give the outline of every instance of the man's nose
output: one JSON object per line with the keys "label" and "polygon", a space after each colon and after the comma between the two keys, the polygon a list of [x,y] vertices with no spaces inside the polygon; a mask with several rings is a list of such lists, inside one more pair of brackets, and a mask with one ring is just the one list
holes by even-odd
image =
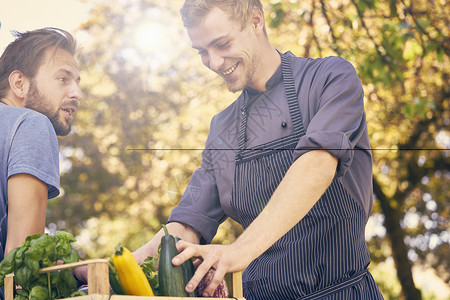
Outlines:
{"label": "man's nose", "polygon": [[217,72],[219,72],[224,62],[224,60],[221,56],[214,53],[210,53],[209,56],[209,68],[214,71]]}
{"label": "man's nose", "polygon": [[82,92],[80,87],[78,83],[74,83],[71,90],[69,94],[69,97],[74,100],[79,101],[83,98],[83,92]]}

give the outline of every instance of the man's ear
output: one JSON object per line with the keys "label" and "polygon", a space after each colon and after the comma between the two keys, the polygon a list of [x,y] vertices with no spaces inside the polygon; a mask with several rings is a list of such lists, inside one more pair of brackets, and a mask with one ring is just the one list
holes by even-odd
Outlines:
{"label": "man's ear", "polygon": [[17,70],[15,70],[10,74],[9,78],[9,82],[10,88],[14,95],[18,98],[22,100],[24,100],[26,95],[27,95],[30,83],[28,78],[21,72]]}
{"label": "man's ear", "polygon": [[253,28],[255,28],[255,30],[259,30],[263,32],[265,23],[263,13],[256,7],[252,9],[251,16],[251,20]]}

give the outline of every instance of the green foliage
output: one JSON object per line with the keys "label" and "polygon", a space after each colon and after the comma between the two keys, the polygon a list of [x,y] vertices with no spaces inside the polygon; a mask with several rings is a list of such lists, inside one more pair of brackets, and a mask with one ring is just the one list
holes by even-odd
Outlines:
{"label": "green foliage", "polygon": [[70,270],[65,270],[44,274],[39,274],[39,269],[56,265],[58,261],[64,260],[65,264],[78,261],[78,255],[71,247],[71,243],[75,241],[74,237],[70,234],[66,232],[57,232],[56,236],[51,236],[47,234],[37,234],[27,237],[22,246],[14,248],[4,259],[0,264],[0,285],[4,285],[4,276],[10,273],[14,273],[14,283],[21,288],[16,288],[17,299],[24,297],[37,300],[42,299],[58,299],[70,297],[77,289],[77,283]]}
{"label": "green foliage", "polygon": [[273,28],[277,28],[283,21],[283,18],[285,14],[284,11],[283,4],[280,2],[275,2],[271,7],[270,16],[269,14],[270,18],[269,26]]}
{"label": "green foliage", "polygon": [[155,295],[156,296],[160,295],[159,294],[159,281],[157,268],[158,264],[158,259],[159,255],[154,257],[147,257],[143,262],[139,264],[147,278],[150,284]]}

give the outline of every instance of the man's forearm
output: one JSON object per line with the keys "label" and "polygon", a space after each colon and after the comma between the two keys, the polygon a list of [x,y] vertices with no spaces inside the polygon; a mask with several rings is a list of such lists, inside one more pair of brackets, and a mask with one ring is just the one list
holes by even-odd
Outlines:
{"label": "man's forearm", "polygon": [[[168,230],[171,235],[180,237],[180,238],[189,242],[198,244],[200,240],[200,237],[197,232],[190,227],[184,224],[176,222],[173,222],[166,225]],[[150,241],[140,248],[133,252],[133,254],[137,261],[140,262],[144,261],[147,257],[151,256],[155,256],[157,254],[157,250],[161,241],[162,236],[164,235],[164,231],[161,229]]]}
{"label": "man's forearm", "polygon": [[15,248],[21,246],[26,237],[39,232],[44,233],[45,229],[46,211],[47,203],[48,187],[45,183],[33,176],[28,174],[18,174],[11,176],[8,180],[8,227],[7,238],[5,248],[5,255]]}
{"label": "man's forearm", "polygon": [[307,153],[297,159],[288,171],[266,206],[260,214],[236,241],[235,245],[249,251],[251,262],[270,247],[302,219],[310,210],[322,195],[331,183],[334,177],[337,165],[337,159],[327,152],[322,150],[315,150]]}

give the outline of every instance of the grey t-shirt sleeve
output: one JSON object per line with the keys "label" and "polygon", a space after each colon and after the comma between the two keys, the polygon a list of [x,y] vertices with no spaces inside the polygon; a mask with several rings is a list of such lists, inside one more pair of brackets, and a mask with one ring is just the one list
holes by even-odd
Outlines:
{"label": "grey t-shirt sleeve", "polygon": [[37,114],[32,115],[18,122],[11,143],[10,153],[8,157],[8,178],[13,175],[22,173],[29,174],[34,176],[48,185],[48,199],[53,198],[59,195],[60,182],[59,169],[59,155],[57,138],[53,127],[48,118],[43,115]]}
{"label": "grey t-shirt sleeve", "polygon": [[294,159],[313,149],[325,149],[338,159],[337,176],[343,176],[353,160],[355,146],[365,131],[366,125],[363,98],[363,91],[361,83],[353,66],[347,61],[338,57],[333,57],[326,60],[317,71],[314,88],[311,92],[315,103],[310,103],[310,107],[312,118],[307,128],[306,133],[299,141],[294,155]]}

